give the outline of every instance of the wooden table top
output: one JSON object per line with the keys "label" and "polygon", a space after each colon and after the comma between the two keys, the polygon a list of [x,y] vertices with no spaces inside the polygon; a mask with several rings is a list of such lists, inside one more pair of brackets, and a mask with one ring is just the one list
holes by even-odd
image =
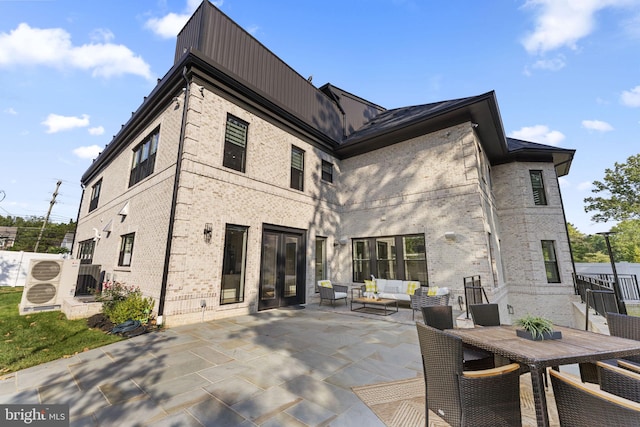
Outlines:
{"label": "wooden table top", "polygon": [[516,336],[516,326],[502,325],[504,326],[466,328],[445,330],[451,334],[457,336],[465,342],[515,361],[532,366],[545,367],[593,361],[612,358],[618,358],[640,354],[640,341],[631,340],[577,329],[556,326],[554,329],[562,333],[562,339],[534,341]]}
{"label": "wooden table top", "polygon": [[386,305],[397,302],[397,300],[393,299],[388,299],[384,298],[376,299],[364,297],[354,297],[356,298],[352,298],[353,302],[362,303],[366,303],[377,304]]}

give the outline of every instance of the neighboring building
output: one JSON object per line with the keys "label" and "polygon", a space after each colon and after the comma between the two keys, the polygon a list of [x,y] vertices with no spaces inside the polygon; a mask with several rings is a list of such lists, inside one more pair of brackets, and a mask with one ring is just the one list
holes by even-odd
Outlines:
{"label": "neighboring building", "polygon": [[12,247],[14,244],[16,239],[18,227],[0,226],[0,250],[5,250]]}
{"label": "neighboring building", "polygon": [[203,2],[178,36],[174,65],[82,177],[84,187],[73,255],[84,263],[101,265],[105,279],[139,286],[144,294],[156,299],[156,312],[169,324],[196,322],[307,302],[316,291],[316,281],[324,277],[341,284],[360,283],[370,276],[419,280],[425,285],[451,288],[455,298],[463,292],[463,277],[479,274],[492,302],[498,302],[508,320],[507,303],[516,317],[533,311],[566,325],[572,324],[573,268],[557,177],[567,175],[575,151],[506,138],[494,91],[472,97],[388,110],[329,84],[316,88],[207,1]]}
{"label": "neighboring building", "polygon": [[70,252],[72,251],[72,247],[75,233],[71,232],[67,232],[63,238],[60,247],[66,249]]}

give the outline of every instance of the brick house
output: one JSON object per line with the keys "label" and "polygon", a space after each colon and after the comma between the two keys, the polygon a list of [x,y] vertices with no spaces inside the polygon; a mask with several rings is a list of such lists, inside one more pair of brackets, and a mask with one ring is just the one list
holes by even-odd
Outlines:
{"label": "brick house", "polygon": [[573,300],[573,267],[557,177],[568,174],[574,151],[505,137],[495,93],[389,110],[329,84],[316,88],[206,0],[177,36],[175,63],[82,177],[83,193],[73,254],[84,262],[100,265],[106,279],[139,286],[145,295],[156,299],[156,313],[171,325],[238,315],[281,306],[306,303],[316,294],[316,280],[326,277],[339,284],[356,284],[371,276],[418,280],[424,285],[450,288],[455,297],[463,292],[463,277],[479,275],[492,302],[498,302],[508,320],[507,303],[517,316],[534,310],[563,324],[572,325],[569,302]]}

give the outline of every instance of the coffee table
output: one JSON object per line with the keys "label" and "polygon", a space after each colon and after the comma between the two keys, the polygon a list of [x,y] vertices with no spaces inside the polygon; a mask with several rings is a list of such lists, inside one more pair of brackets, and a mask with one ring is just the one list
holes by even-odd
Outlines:
{"label": "coffee table", "polygon": [[[389,315],[398,312],[398,305],[397,300],[393,299],[387,299],[383,298],[377,299],[362,297],[356,297],[351,299],[351,311],[359,311],[382,315]],[[353,303],[361,304],[361,306],[354,308]],[[389,307],[392,307],[395,306],[395,311],[386,309]]]}

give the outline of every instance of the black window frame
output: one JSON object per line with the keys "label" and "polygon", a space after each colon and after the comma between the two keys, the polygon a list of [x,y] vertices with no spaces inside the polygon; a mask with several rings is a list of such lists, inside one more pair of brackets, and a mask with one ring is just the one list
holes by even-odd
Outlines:
{"label": "black window frame", "polygon": [[130,187],[140,182],[152,174],[154,171],[156,155],[159,145],[159,137],[160,129],[159,127],[153,130],[140,144],[133,148],[132,162],[129,183],[129,187]]}
{"label": "black window frame", "polygon": [[305,151],[295,146],[291,146],[291,165],[290,184],[290,188],[295,189],[300,191],[304,191],[304,173]]}
{"label": "black window frame", "polygon": [[77,259],[79,259],[81,264],[92,264],[95,247],[95,241],[92,237],[92,239],[83,240],[78,243]]}
{"label": "black window frame", "polygon": [[249,123],[241,119],[230,114],[227,115],[225,130],[223,161],[222,166],[244,173],[246,169],[246,164],[248,137],[248,131]]}
{"label": "black window frame", "polygon": [[[428,286],[428,266],[426,253],[425,234],[418,233],[403,235],[381,236],[352,239],[352,282],[362,283],[373,275],[377,278],[396,280],[412,280],[419,281],[422,286]],[[377,259],[380,251],[380,244],[385,240],[388,244],[389,239],[393,239],[393,253],[387,253],[385,259]],[[385,270],[387,277],[380,276],[380,265],[388,266],[393,265],[393,272]],[[416,246],[414,251],[408,251],[408,240],[421,239],[421,243],[411,243]],[[416,265],[424,264],[423,271],[418,271]],[[408,277],[413,273],[418,277]]]}
{"label": "black window frame", "polygon": [[[135,232],[133,233],[128,233],[121,236],[121,241],[118,262],[118,267],[130,267],[132,262],[134,248],[135,238]],[[125,255],[129,253],[128,262],[125,261]],[[127,245],[130,240],[130,246],[127,251]]]}
{"label": "black window frame", "polygon": [[99,200],[103,179],[101,178],[92,186],[92,190],[91,197],[89,205],[89,209],[88,212],[90,212],[94,210],[98,207]]}
{"label": "black window frame", "polygon": [[321,167],[321,179],[324,181],[331,183],[333,182],[333,165],[330,161],[322,160]]}
{"label": "black window frame", "polygon": [[548,205],[548,202],[544,183],[543,172],[542,170],[529,170],[530,175],[531,185],[534,203],[537,206],[544,206]]}
{"label": "black window frame", "polygon": [[561,283],[559,268],[557,257],[557,253],[554,240],[541,240],[542,253],[545,267],[545,271],[548,283]]}

